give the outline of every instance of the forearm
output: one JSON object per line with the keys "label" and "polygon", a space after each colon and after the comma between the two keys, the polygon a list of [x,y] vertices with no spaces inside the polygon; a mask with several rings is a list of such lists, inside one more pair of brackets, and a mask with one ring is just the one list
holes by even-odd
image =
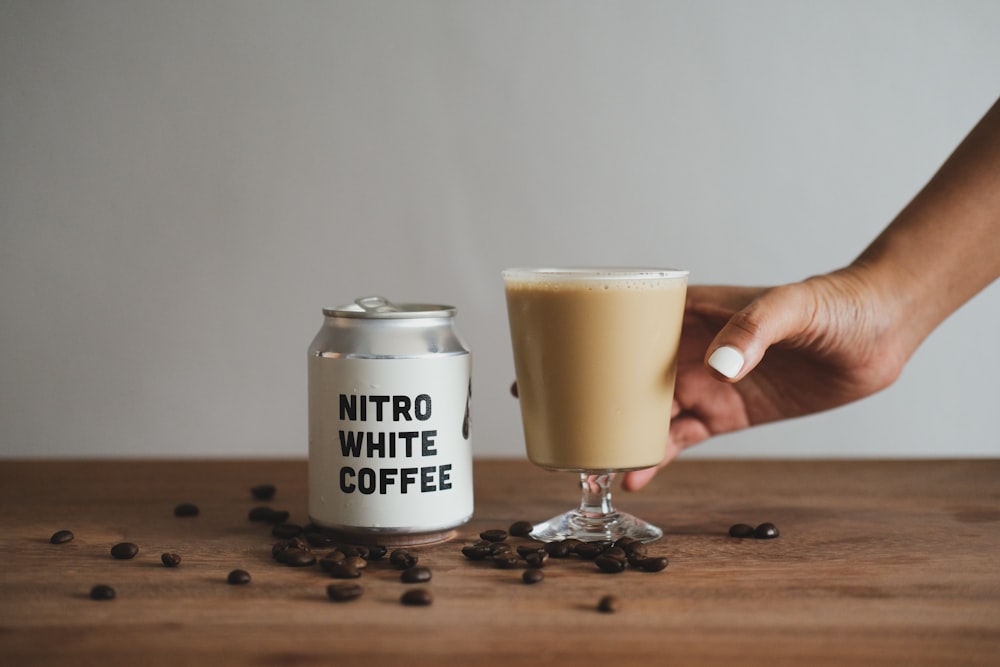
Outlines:
{"label": "forearm", "polygon": [[855,261],[848,270],[864,275],[878,292],[896,323],[896,336],[909,355],[933,329],[959,307],[1000,276],[1000,104],[998,100],[923,189],[872,244]]}

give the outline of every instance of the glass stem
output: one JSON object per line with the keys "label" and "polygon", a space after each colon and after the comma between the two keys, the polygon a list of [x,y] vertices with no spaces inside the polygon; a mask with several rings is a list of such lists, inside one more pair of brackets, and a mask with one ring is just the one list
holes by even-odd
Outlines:
{"label": "glass stem", "polygon": [[612,505],[611,486],[614,476],[614,472],[604,472],[596,473],[583,471],[580,475],[580,481],[582,496],[579,512],[590,518],[596,518],[613,514],[615,511]]}

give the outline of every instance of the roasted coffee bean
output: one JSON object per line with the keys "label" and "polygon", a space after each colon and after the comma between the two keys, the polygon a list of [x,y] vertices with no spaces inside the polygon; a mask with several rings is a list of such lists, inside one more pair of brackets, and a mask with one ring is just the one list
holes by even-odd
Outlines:
{"label": "roasted coffee bean", "polygon": [[227,575],[227,582],[232,585],[239,585],[248,584],[251,580],[251,576],[247,571],[240,569],[234,569]]}
{"label": "roasted coffee bean", "polygon": [[613,546],[620,547],[627,550],[630,545],[637,543],[639,543],[639,541],[632,537],[628,536],[624,536],[614,541]]}
{"label": "roasted coffee bean", "polygon": [[621,546],[628,558],[641,558],[646,557],[648,553],[648,549],[647,545],[639,541],[634,541],[625,545]]}
{"label": "roasted coffee bean", "polygon": [[181,556],[178,554],[170,552],[166,552],[161,555],[161,561],[164,566],[170,568],[174,568],[180,565],[181,560]]}
{"label": "roasted coffee bean", "polygon": [[89,594],[89,597],[94,600],[113,600],[116,596],[116,591],[112,586],[101,584],[99,584],[92,587]]}
{"label": "roasted coffee bean", "polygon": [[731,526],[728,532],[729,536],[736,538],[750,538],[754,536],[754,527],[743,523],[739,523]]}
{"label": "roasted coffee bean", "polygon": [[527,584],[535,584],[541,582],[544,578],[544,574],[541,569],[533,568],[524,571],[522,575],[522,581]]}
{"label": "roasted coffee bean", "polygon": [[404,570],[401,574],[401,581],[404,583],[424,583],[431,580],[432,574],[429,568],[422,566],[414,566]]}
{"label": "roasted coffee bean", "polygon": [[390,555],[390,564],[399,569],[407,569],[416,565],[418,561],[418,557],[403,549],[395,549]]}
{"label": "roasted coffee bean", "polygon": [[777,527],[772,523],[766,522],[759,525],[754,529],[753,536],[757,539],[773,539],[779,537],[780,533]]}
{"label": "roasted coffee bean", "polygon": [[623,561],[627,560],[627,555],[625,551],[622,547],[614,546],[607,549],[600,554],[604,557],[612,558]]}
{"label": "roasted coffee bean", "polygon": [[362,571],[356,567],[344,561],[342,562],[334,563],[327,568],[324,568],[331,577],[339,579],[349,579],[361,577]]}
{"label": "roasted coffee bean", "polygon": [[329,574],[335,566],[345,562],[346,558],[341,552],[333,552],[333,553],[324,557],[317,562],[321,570]]}
{"label": "roasted coffee bean", "polygon": [[363,558],[367,558],[369,551],[368,547],[362,545],[346,544],[342,544],[336,548],[348,557],[357,556]]}
{"label": "roasted coffee bean", "polygon": [[359,570],[365,570],[368,566],[368,561],[360,556],[346,556],[344,563],[350,567],[354,567]]}
{"label": "roasted coffee bean", "polygon": [[544,550],[553,558],[567,558],[579,544],[569,543],[571,542],[565,540],[563,541],[556,541],[547,543]]}
{"label": "roasted coffee bean", "polygon": [[492,557],[492,561],[497,568],[504,569],[511,569],[517,567],[520,563],[518,556],[511,552],[507,552],[505,553],[499,554]]}
{"label": "roasted coffee bean", "polygon": [[279,538],[288,539],[299,536],[303,533],[302,527],[298,525],[289,523],[282,523],[275,525],[272,529],[272,535]]}
{"label": "roasted coffee bean", "polygon": [[73,540],[75,536],[73,532],[69,530],[59,530],[52,534],[50,538],[50,544],[62,544]]}
{"label": "roasted coffee bean", "polygon": [[368,555],[366,556],[366,560],[371,561],[375,561],[380,560],[387,554],[388,550],[386,546],[382,545],[368,545]]}
{"label": "roasted coffee bean", "polygon": [[409,606],[427,606],[433,603],[433,596],[430,590],[422,588],[408,590],[402,594],[400,600],[402,604]]}
{"label": "roasted coffee bean", "polygon": [[529,568],[540,568],[544,566],[550,557],[546,552],[542,551],[543,552],[537,552],[531,553],[524,557],[526,563]]}
{"label": "roasted coffee bean", "polygon": [[597,610],[603,613],[615,613],[620,607],[620,601],[615,595],[605,595],[598,600]]}
{"label": "roasted coffee bean", "polygon": [[480,539],[490,542],[502,542],[507,539],[508,535],[506,530],[501,529],[489,529],[480,533]]}
{"label": "roasted coffee bean", "polygon": [[361,597],[363,590],[360,584],[352,583],[343,583],[341,584],[331,584],[326,587],[326,592],[329,599],[335,602],[347,602]]}
{"label": "roasted coffee bean", "polygon": [[462,547],[462,553],[468,560],[479,561],[484,560],[492,555],[488,546],[472,545],[467,545]]}
{"label": "roasted coffee bean", "polygon": [[646,572],[657,572],[666,568],[668,564],[668,559],[665,557],[645,557],[632,564],[639,569]]}
{"label": "roasted coffee bean", "polygon": [[125,560],[134,558],[140,550],[136,544],[128,542],[115,544],[111,549],[111,556],[117,559]]}
{"label": "roasted coffee bean", "polygon": [[316,531],[306,531],[303,536],[304,538],[311,546],[319,548],[326,548],[335,546],[339,542],[335,536]]}
{"label": "roasted coffee bean", "polygon": [[197,517],[200,511],[198,506],[192,503],[183,503],[178,505],[174,509],[174,516],[179,517]]}
{"label": "roasted coffee bean", "polygon": [[283,563],[291,567],[306,567],[314,565],[317,561],[316,557],[313,553],[296,549],[289,549],[283,552],[279,560]]}
{"label": "roasted coffee bean", "polygon": [[606,548],[602,543],[588,542],[590,543],[582,543],[573,549],[573,553],[581,558],[590,560],[595,558],[601,554]]}
{"label": "roasted coffee bean", "polygon": [[276,492],[276,487],[272,484],[261,484],[253,486],[250,490],[251,494],[254,499],[264,501],[271,500],[274,496]]}
{"label": "roasted coffee bean", "polygon": [[299,537],[287,540],[283,540],[275,543],[272,547],[272,556],[281,563],[285,554],[289,552],[299,552],[312,553],[308,543]]}
{"label": "roasted coffee bean", "polygon": [[523,558],[526,558],[529,554],[536,553],[545,553],[545,543],[534,541],[526,544],[518,545],[516,549],[517,553]]}
{"label": "roasted coffee bean", "polygon": [[509,391],[514,398],[518,398],[519,397],[518,386],[516,381],[511,384]]}
{"label": "roasted coffee bean", "polygon": [[533,529],[533,524],[527,521],[520,520],[512,523],[508,530],[509,536],[520,537],[529,537]]}
{"label": "roasted coffee bean", "polygon": [[626,566],[626,560],[604,555],[603,554],[594,559],[594,562],[602,571],[610,573],[620,573],[624,571]]}
{"label": "roasted coffee bean", "polygon": [[513,549],[510,543],[504,542],[497,542],[495,543],[487,543],[487,546],[492,556],[496,556],[511,553]]}

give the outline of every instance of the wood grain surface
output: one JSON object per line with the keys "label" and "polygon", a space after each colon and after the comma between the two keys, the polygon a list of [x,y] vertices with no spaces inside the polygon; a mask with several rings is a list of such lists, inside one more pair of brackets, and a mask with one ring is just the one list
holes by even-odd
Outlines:
{"label": "wood grain surface", "polygon": [[[331,580],[317,568],[289,568],[272,560],[270,527],[247,521],[252,485],[269,482],[279,489],[270,506],[290,511],[294,522],[307,522],[305,461],[0,461],[0,550],[0,665],[488,665],[541,664],[556,659],[685,665],[1000,665],[1000,461],[874,462],[680,461],[667,468],[642,493],[616,493],[617,504],[663,526],[667,536],[649,549],[671,560],[662,573],[601,574],[590,561],[571,559],[549,562],[543,583],[522,584],[520,572],[466,560],[460,550],[486,528],[505,527],[517,519],[541,520],[575,503],[573,475],[544,472],[522,461],[478,461],[475,466],[476,514],[452,541],[411,550],[433,571],[431,607],[405,607],[398,600],[409,587],[386,562],[373,563],[360,580],[365,595],[349,603],[331,603],[324,593]],[[777,523],[782,536],[774,540],[733,539],[726,534],[731,523]],[[134,560],[118,561],[109,557],[112,544],[133,541],[141,550]],[[113,601],[91,601],[88,590],[101,582],[118,590]],[[595,611],[599,597],[616,594],[622,605],[613,615]],[[228,586],[226,574],[236,567],[252,573],[249,586]],[[176,518],[172,508],[185,501],[199,505],[199,517]],[[181,554],[181,566],[168,570],[159,560],[165,550]],[[50,545],[49,536],[62,528],[77,535],[67,544]]]}

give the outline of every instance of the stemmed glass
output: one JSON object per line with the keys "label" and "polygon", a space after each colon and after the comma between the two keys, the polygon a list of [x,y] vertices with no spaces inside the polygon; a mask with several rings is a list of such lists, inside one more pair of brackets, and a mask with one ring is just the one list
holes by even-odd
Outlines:
{"label": "stemmed glass", "polygon": [[668,269],[592,268],[520,268],[504,270],[503,275],[525,444],[529,460],[546,469],[579,473],[582,494],[580,506],[534,526],[531,536],[544,542],[574,538],[584,541],[616,540],[624,536],[647,542],[661,538],[662,529],[632,515],[613,508],[611,488],[615,473],[651,467],[663,459],[666,448],[688,272]]}

